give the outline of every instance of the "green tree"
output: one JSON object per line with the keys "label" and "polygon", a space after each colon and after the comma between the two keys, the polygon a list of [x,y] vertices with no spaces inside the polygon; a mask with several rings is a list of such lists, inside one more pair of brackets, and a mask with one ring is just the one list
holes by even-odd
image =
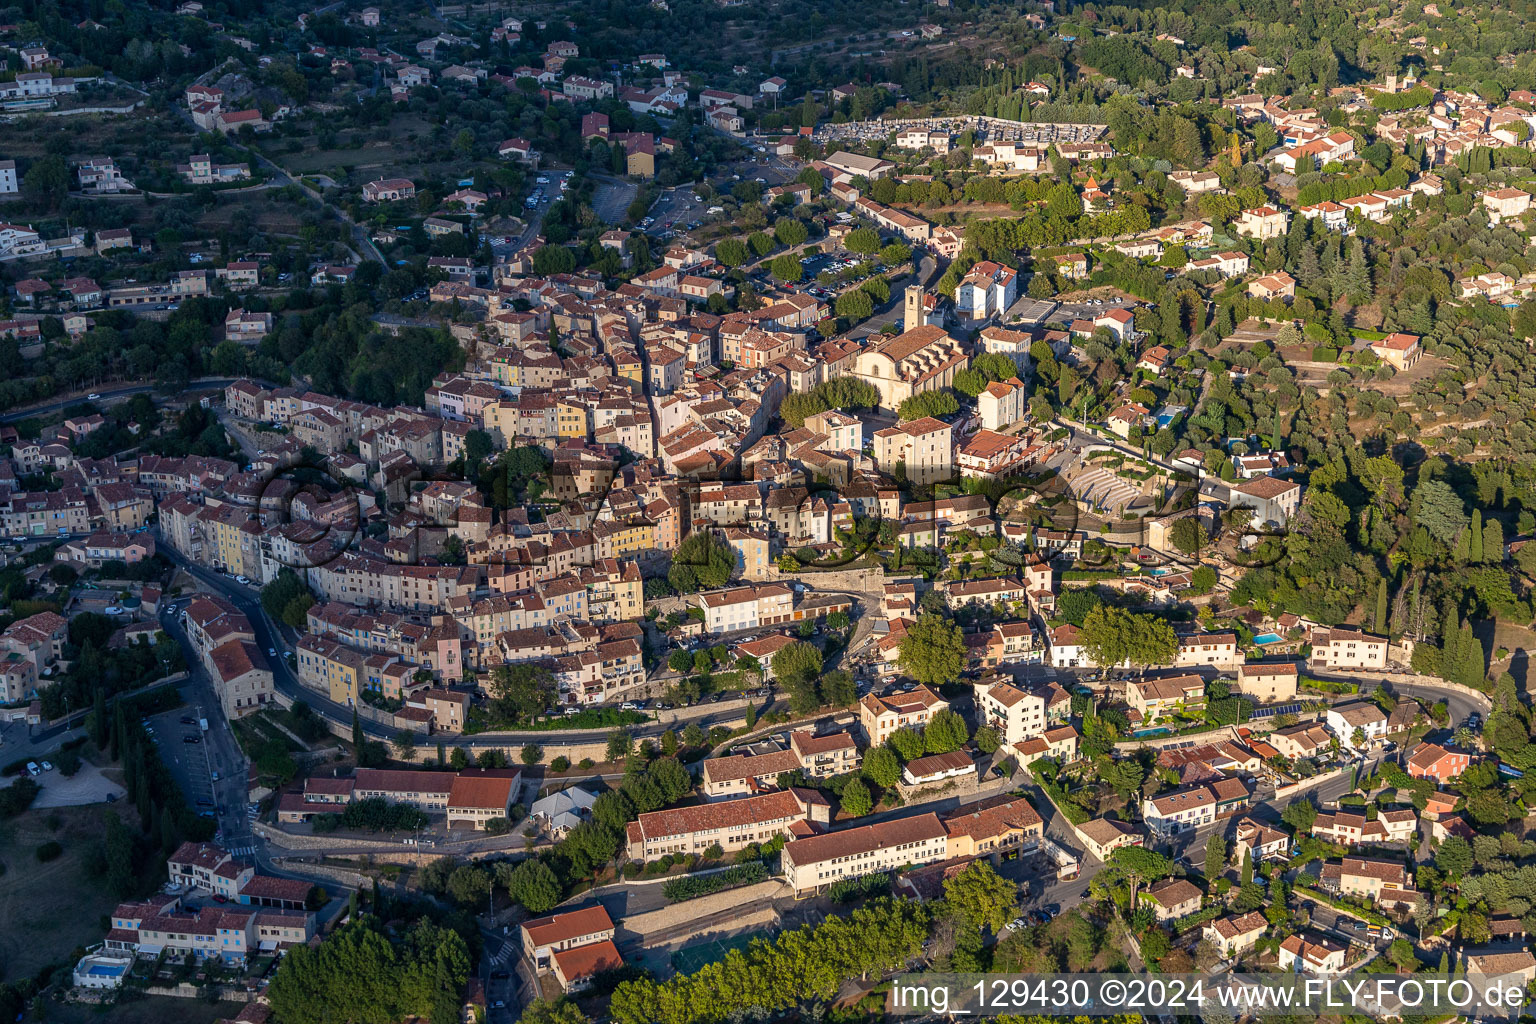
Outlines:
{"label": "green tree", "polygon": [[860,817],[869,813],[873,807],[873,801],[869,789],[861,782],[855,779],[845,783],[840,795],[840,806],[843,813],[848,816],[855,817]]}
{"label": "green tree", "polygon": [[467,864],[457,867],[449,877],[447,888],[448,893],[457,903],[467,908],[476,908],[485,905],[492,891],[491,878],[485,869],[476,865]]}
{"label": "green tree", "polygon": [[530,743],[523,746],[520,753],[520,759],[524,765],[531,767],[539,763],[542,758],[543,751],[541,747],[536,744]]}
{"label": "green tree", "polygon": [[497,865],[497,881],[506,889],[510,897],[534,915],[546,913],[559,903],[562,893],[557,877],[552,869],[541,860],[530,858],[514,865],[508,861]]}
{"label": "green tree", "polygon": [[970,739],[969,730],[964,719],[958,713],[946,708],[936,712],[925,727],[923,735],[926,751],[931,754],[947,753],[962,748]]}
{"label": "green tree", "polygon": [[1226,841],[1220,833],[1213,833],[1207,840],[1204,865],[1204,874],[1208,880],[1213,880],[1221,873],[1225,866],[1227,857],[1227,846]]}
{"label": "green tree", "polygon": [[1188,515],[1175,522],[1170,533],[1171,542],[1180,551],[1186,554],[1195,554],[1206,542],[1205,530],[1197,515]]}
{"label": "green tree", "polygon": [[896,785],[901,775],[901,764],[896,755],[889,747],[882,746],[871,749],[866,753],[861,770],[863,775],[882,789],[890,789]]}
{"label": "green tree", "polygon": [[947,684],[958,678],[965,665],[966,647],[958,626],[952,621],[940,615],[922,612],[899,643],[898,662],[904,672],[921,683],[931,686]]}
{"label": "green tree", "polygon": [[958,911],[969,926],[976,929],[988,928],[1000,935],[1003,929],[1018,913],[1017,888],[1013,882],[999,876],[987,862],[977,860],[944,882],[945,899],[949,906]]}
{"label": "green tree", "polygon": [[703,589],[717,589],[727,582],[736,563],[735,551],[726,543],[707,530],[692,534],[679,545],[674,554],[667,578],[668,582],[678,593],[687,594]]}
{"label": "green tree", "polygon": [[1283,822],[1291,827],[1298,838],[1305,835],[1310,831],[1318,813],[1316,805],[1312,803],[1310,799],[1303,798],[1292,802],[1283,809],[1281,817]]}
{"label": "green tree", "polygon": [[871,255],[877,252],[881,247],[879,234],[874,228],[861,227],[850,231],[844,240],[844,247],[850,251],[866,255]]}
{"label": "green tree", "polygon": [[835,305],[835,311],[838,316],[851,320],[863,320],[872,315],[874,308],[874,301],[867,292],[861,289],[853,289],[838,296]]}
{"label": "green tree", "polygon": [[1002,734],[990,724],[977,729],[973,738],[978,751],[985,755],[992,755],[1002,744]]}
{"label": "green tree", "polygon": [[806,226],[797,219],[786,217],[780,217],[774,223],[774,236],[781,245],[790,246],[797,246],[803,244],[808,236]]}
{"label": "green tree", "polygon": [[611,731],[608,735],[606,746],[606,760],[611,763],[619,762],[628,757],[633,745],[633,740],[631,735],[627,730],[620,728]]}
{"label": "green tree", "polygon": [[1106,668],[1128,663],[1138,667],[1173,663],[1179,644],[1172,627],[1166,620],[1155,615],[1131,612],[1115,606],[1100,606],[1090,611],[1085,618],[1080,637],[1082,645],[1095,664]]}
{"label": "green tree", "polygon": [[802,280],[804,269],[797,255],[786,253],[775,258],[770,265],[770,271],[775,279],[784,283],[794,283]]}
{"label": "green tree", "polygon": [[414,756],[416,749],[415,735],[409,729],[401,729],[396,732],[391,741],[397,756],[401,760],[411,760]]}
{"label": "green tree", "polygon": [[590,1020],[569,997],[564,997],[553,1002],[542,999],[533,1000],[523,1011],[518,1024],[591,1024]]}
{"label": "green tree", "polygon": [[902,727],[893,732],[888,739],[888,744],[904,762],[909,762],[923,756],[926,752],[926,745],[921,734],[910,727]]}
{"label": "green tree", "polygon": [[724,265],[729,268],[734,268],[744,265],[751,257],[747,245],[739,239],[730,238],[721,241],[716,245],[715,252],[716,258]]}
{"label": "green tree", "polygon": [[492,670],[486,689],[490,695],[489,710],[494,717],[509,721],[529,719],[555,706],[558,699],[558,687],[552,671],[545,666],[533,664],[500,665]]}
{"label": "green tree", "polygon": [[1442,842],[1434,856],[1434,864],[1440,871],[1453,880],[1465,875],[1473,867],[1473,854],[1471,846],[1465,839],[1458,836],[1451,836]]}

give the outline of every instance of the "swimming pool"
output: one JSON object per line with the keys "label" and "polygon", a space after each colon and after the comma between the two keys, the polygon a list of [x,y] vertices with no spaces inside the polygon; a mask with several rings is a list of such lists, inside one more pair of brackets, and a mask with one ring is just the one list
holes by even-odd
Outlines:
{"label": "swimming pool", "polygon": [[1166,568],[1155,568],[1147,570],[1147,574],[1153,577],[1159,577],[1171,574],[1173,570]]}
{"label": "swimming pool", "polygon": [[1254,642],[1259,645],[1267,645],[1282,642],[1283,638],[1277,634],[1270,632],[1271,633],[1256,634],[1254,637]]}
{"label": "swimming pool", "polygon": [[126,965],[120,964],[93,964],[88,969],[87,973],[92,976],[105,977],[115,977],[123,975],[127,969]]}

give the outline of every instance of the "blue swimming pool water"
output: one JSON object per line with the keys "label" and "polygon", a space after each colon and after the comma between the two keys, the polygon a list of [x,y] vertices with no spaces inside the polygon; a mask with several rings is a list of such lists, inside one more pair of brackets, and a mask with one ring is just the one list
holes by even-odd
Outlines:
{"label": "blue swimming pool water", "polygon": [[1283,641],[1282,637],[1274,633],[1264,633],[1254,635],[1254,643],[1261,645],[1273,644]]}
{"label": "blue swimming pool water", "polygon": [[1148,575],[1155,577],[1159,577],[1171,574],[1173,570],[1165,568],[1148,569]]}
{"label": "blue swimming pool water", "polygon": [[1156,416],[1156,421],[1159,427],[1168,427],[1175,418],[1173,414],[1163,413]]}
{"label": "blue swimming pool water", "polygon": [[1164,735],[1169,734],[1170,730],[1166,728],[1151,728],[1132,732],[1131,735],[1136,738],[1140,738]]}
{"label": "blue swimming pool water", "polygon": [[114,965],[94,964],[88,969],[88,974],[94,976],[109,976],[113,977],[122,975],[127,968],[123,965]]}

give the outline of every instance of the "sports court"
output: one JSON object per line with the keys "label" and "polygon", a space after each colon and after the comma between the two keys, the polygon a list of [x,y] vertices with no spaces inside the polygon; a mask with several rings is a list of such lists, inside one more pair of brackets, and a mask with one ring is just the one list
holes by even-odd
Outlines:
{"label": "sports court", "polygon": [[771,942],[775,934],[772,930],[760,930],[726,938],[712,939],[677,950],[670,958],[671,967],[679,973],[689,974],[698,970],[706,964],[722,960],[730,949],[746,949],[756,937]]}

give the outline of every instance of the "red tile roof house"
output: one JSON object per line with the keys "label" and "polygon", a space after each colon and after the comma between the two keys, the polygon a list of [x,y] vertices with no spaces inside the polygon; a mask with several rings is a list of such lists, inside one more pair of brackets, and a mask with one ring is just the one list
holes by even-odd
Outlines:
{"label": "red tile roof house", "polygon": [[579,992],[589,987],[595,976],[602,972],[622,967],[624,962],[611,938],[599,942],[558,951],[552,954],[554,975],[565,993]]}
{"label": "red tile roof house", "polygon": [[1433,743],[1421,743],[1408,759],[1407,768],[1409,775],[1415,778],[1433,779],[1440,786],[1463,773],[1471,764],[1471,756],[1465,752],[1450,750]]}
{"label": "red tile roof house", "polygon": [[521,771],[513,770],[489,770],[483,775],[462,773],[454,779],[447,803],[446,820],[449,828],[460,825],[483,829],[495,818],[505,819],[509,809],[521,792]]}
{"label": "red tile roof house", "polygon": [[560,913],[547,917],[524,922],[521,926],[523,953],[531,962],[536,972],[541,974],[554,968],[554,954],[562,951],[611,941],[615,933],[614,924],[605,909],[599,904],[591,907]]}
{"label": "red tile roof house", "polygon": [[242,887],[255,876],[254,866],[236,860],[229,852],[215,845],[184,842],[167,860],[167,872],[171,883],[236,899]]}

